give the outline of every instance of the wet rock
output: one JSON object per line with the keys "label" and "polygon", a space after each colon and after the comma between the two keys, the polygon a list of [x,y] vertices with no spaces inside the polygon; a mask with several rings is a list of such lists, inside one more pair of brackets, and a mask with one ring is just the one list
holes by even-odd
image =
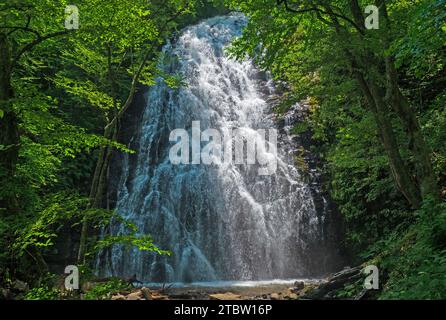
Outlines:
{"label": "wet rock", "polygon": [[314,284],[306,285],[304,289],[300,290],[299,293],[300,296],[304,296],[309,292],[310,292],[315,289],[319,285],[324,282],[320,282],[319,284]]}
{"label": "wet rock", "polygon": [[113,295],[111,298],[111,300],[126,300],[126,297],[124,295],[118,294],[117,295]]}
{"label": "wet rock", "polygon": [[283,297],[286,299],[290,300],[294,300],[298,299],[299,295],[295,293],[291,293],[291,292],[287,294]]}
{"label": "wet rock", "polygon": [[130,294],[131,292],[132,294],[132,291],[124,290],[119,292],[121,293],[119,294],[126,296]]}
{"label": "wet rock", "polygon": [[294,282],[294,288],[292,288],[296,291],[302,290],[305,286],[305,285],[304,281],[298,281]]}
{"label": "wet rock", "polygon": [[241,295],[236,294],[229,292],[225,292],[227,293],[221,293],[213,294],[209,295],[210,299],[213,300],[240,300],[242,299]]}
{"label": "wet rock", "polygon": [[358,266],[353,268],[350,267],[346,267],[342,270],[336,273],[329,278],[329,281],[331,281],[343,279],[348,278],[352,276],[356,275],[362,271],[362,266]]}
{"label": "wet rock", "polygon": [[143,298],[143,294],[141,290],[137,290],[139,291],[133,292],[131,293],[126,296],[126,300],[141,300]]}
{"label": "wet rock", "polygon": [[280,293],[273,293],[270,295],[270,299],[273,300],[281,300],[282,298]]}
{"label": "wet rock", "polygon": [[294,287],[288,289],[288,290],[290,293],[299,295],[303,293],[302,292],[306,287],[305,283],[302,281],[297,281],[294,283]]}
{"label": "wet rock", "polygon": [[305,299],[330,299],[335,297],[336,291],[342,288],[347,284],[355,282],[362,277],[362,267],[358,266],[353,268],[347,267],[341,271],[335,274],[330,277],[326,281],[307,293],[302,297]]}
{"label": "wet rock", "polygon": [[169,297],[160,293],[156,292],[152,292],[151,295],[152,300],[169,300]]}

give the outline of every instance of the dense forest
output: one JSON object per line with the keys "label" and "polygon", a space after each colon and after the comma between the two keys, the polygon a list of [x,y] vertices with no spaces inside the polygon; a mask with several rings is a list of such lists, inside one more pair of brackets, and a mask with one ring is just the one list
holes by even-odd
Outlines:
{"label": "dense forest", "polygon": [[[311,106],[305,120],[294,127],[294,133],[311,132],[313,141],[310,151],[318,157],[325,178],[323,187],[330,195],[342,219],[345,239],[342,244],[349,265],[377,265],[380,271],[380,289],[369,295],[369,299],[446,299],[446,0],[342,0],[338,1],[250,0],[237,1],[139,0],[80,0],[73,2],[62,0],[0,0],[0,285],[2,298],[33,299],[57,299],[65,296],[52,267],[56,245],[67,232],[78,235],[71,241],[76,250],[75,264],[79,267],[83,279],[94,278],[94,258],[105,247],[124,245],[164,255],[171,255],[170,248],[158,247],[151,234],[142,234],[132,222],[116,214],[107,194],[113,153],[132,154],[136,152],[121,141],[122,121],[140,91],[155,84],[155,79],[161,79],[171,88],[187,86],[181,73],[163,71],[157,62],[168,59],[161,47],[183,28],[208,17],[235,12],[244,14],[248,21],[243,33],[226,51],[235,60],[251,58],[260,69],[267,71],[284,92],[275,111],[279,118],[296,103],[305,100]],[[83,297],[97,299],[126,286],[125,282],[113,279]],[[363,280],[355,279],[336,292],[337,298],[353,298],[362,290]],[[118,218],[129,229],[126,235],[103,235],[100,230]],[[372,4],[379,8],[378,28],[367,28],[364,8]],[[67,7],[70,3],[78,7],[79,27],[67,24]],[[16,288],[18,279],[27,289]]]}

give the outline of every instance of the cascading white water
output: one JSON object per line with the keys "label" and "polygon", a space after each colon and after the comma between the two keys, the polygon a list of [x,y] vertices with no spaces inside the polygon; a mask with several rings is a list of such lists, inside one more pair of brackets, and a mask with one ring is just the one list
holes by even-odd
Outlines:
{"label": "cascading white water", "polygon": [[[190,131],[192,121],[201,121],[201,129],[214,128],[223,133],[240,127],[254,136],[257,129],[277,127],[267,102],[268,95],[273,94],[274,88],[272,81],[266,82],[251,61],[238,62],[228,58],[224,50],[234,37],[239,36],[245,23],[245,17],[236,15],[212,18],[184,30],[176,42],[165,46],[162,67],[168,73],[181,72],[188,86],[173,90],[160,81],[148,91],[146,105],[139,132],[134,135],[138,142],[137,161],[132,165],[124,160],[117,198],[117,210],[119,214],[135,223],[141,232],[152,235],[156,244],[161,248],[172,251],[171,257],[141,252],[136,249],[127,249],[117,246],[112,249],[108,263],[103,263],[102,273],[126,276],[136,274],[139,279],[148,281],[185,282],[196,281],[289,279],[315,272],[323,272],[325,267],[320,265],[317,271],[307,262],[314,255],[324,255],[324,248],[318,247],[324,237],[324,214],[316,210],[311,190],[295,166],[293,157],[284,143],[278,143],[277,171],[271,175],[258,175],[258,165],[238,165],[227,163],[220,165],[189,164],[173,165],[169,158],[169,133],[175,128],[184,128]],[[124,228],[117,222],[111,229],[112,234],[124,234]],[[290,139],[281,135],[279,141]]]}

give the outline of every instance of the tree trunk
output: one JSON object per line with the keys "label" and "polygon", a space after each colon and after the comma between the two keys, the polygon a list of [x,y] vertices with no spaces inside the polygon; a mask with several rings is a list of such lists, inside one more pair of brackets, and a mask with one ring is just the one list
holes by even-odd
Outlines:
{"label": "tree trunk", "polygon": [[[103,199],[107,184],[107,174],[113,149],[109,146],[101,147],[99,157],[95,169],[89,197],[90,201],[89,208],[101,208]],[[82,225],[80,241],[78,253],[78,263],[85,263],[85,258],[89,228],[89,223],[87,219],[84,219]],[[117,139],[117,126],[112,126],[105,129],[104,137],[115,142]]]}
{"label": "tree trunk", "polygon": [[431,159],[431,151],[425,140],[418,120],[406,97],[402,93],[398,85],[398,78],[392,57],[386,57],[386,71],[388,91],[386,98],[393,109],[400,119],[409,139],[409,148],[414,158],[414,163],[417,180],[419,184],[421,196],[424,198],[431,196],[436,199],[439,199],[439,190],[436,177],[432,168]]}
{"label": "tree trunk", "polygon": [[391,172],[397,187],[413,208],[419,208],[421,199],[421,197],[416,187],[415,183],[411,177],[409,169],[402,159],[395,134],[390,121],[387,116],[387,109],[382,97],[382,93],[378,86],[372,82],[368,83],[362,74],[356,71],[356,76],[371,111],[374,116],[380,135],[383,145],[389,160],[389,164]]}
{"label": "tree trunk", "polygon": [[[431,151],[424,137],[417,117],[407,98],[402,93],[398,84],[398,73],[395,66],[394,57],[390,55],[384,56],[386,84],[386,95],[385,99],[398,116],[409,138],[409,147],[414,159],[415,172],[420,191],[421,197],[425,199],[432,196],[435,200],[440,200],[440,192],[437,182],[437,178],[432,167]],[[393,24],[388,14],[387,7],[384,0],[376,0],[376,5],[378,6],[383,17],[383,26],[388,32],[384,33],[388,36],[384,38],[386,49],[391,47],[392,40],[390,36],[392,33],[392,28]]]}

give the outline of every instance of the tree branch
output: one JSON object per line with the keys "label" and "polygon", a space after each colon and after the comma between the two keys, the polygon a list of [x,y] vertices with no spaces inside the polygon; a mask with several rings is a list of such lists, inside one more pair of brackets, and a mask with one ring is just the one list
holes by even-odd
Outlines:
{"label": "tree branch", "polygon": [[333,11],[329,12],[326,11],[316,7],[305,8],[301,9],[297,9],[290,7],[287,0],[277,0],[277,5],[279,6],[283,4],[285,8],[286,11],[297,14],[301,14],[311,12],[315,12],[321,14],[332,15],[338,18],[340,18],[352,25],[360,34],[364,34],[364,32],[361,27],[348,17],[342,14],[337,13]]}
{"label": "tree branch", "polygon": [[30,42],[21,49],[14,58],[13,60],[12,67],[14,67],[18,62],[22,55],[27,52],[30,51],[36,46],[42,42],[51,38],[60,37],[58,36],[63,36],[77,30],[73,29],[69,29],[61,31],[60,31],[52,33],[42,36],[41,35],[37,33],[38,36],[35,40]]}

